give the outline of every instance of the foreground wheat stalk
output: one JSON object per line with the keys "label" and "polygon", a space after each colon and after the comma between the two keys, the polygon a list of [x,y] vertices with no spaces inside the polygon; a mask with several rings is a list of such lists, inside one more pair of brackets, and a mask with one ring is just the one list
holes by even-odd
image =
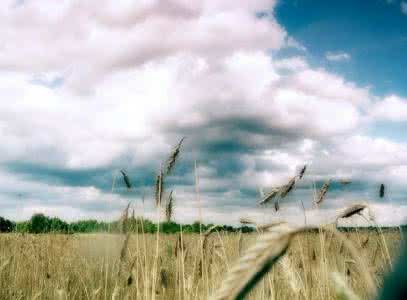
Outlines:
{"label": "foreground wheat stalk", "polygon": [[353,291],[348,285],[345,280],[340,274],[336,272],[332,272],[331,275],[332,284],[333,284],[335,289],[336,295],[339,299],[348,300],[360,300],[360,299]]}
{"label": "foreground wheat stalk", "polygon": [[[306,227],[294,228],[287,225],[282,225],[274,231],[260,235],[254,246],[248,249],[244,255],[235,266],[231,268],[221,286],[216,293],[212,296],[211,300],[242,300],[249,293],[262,278],[286,252],[293,237],[300,233],[308,230],[317,229],[317,227]],[[344,244],[353,258],[357,263],[358,268],[366,283],[368,290],[371,295],[376,295],[376,288],[372,276],[367,270],[367,265],[362,257],[360,257],[357,251],[343,235],[333,228],[326,226],[319,229],[329,232]]]}
{"label": "foreground wheat stalk", "polygon": [[293,237],[298,233],[304,231],[304,228],[294,229],[288,228],[284,228],[280,231],[272,232],[260,235],[254,246],[248,249],[245,255],[239,260],[238,264],[231,268],[226,278],[223,282],[221,287],[211,299],[215,300],[232,299],[243,299],[256,284],[273,266],[285,253]]}

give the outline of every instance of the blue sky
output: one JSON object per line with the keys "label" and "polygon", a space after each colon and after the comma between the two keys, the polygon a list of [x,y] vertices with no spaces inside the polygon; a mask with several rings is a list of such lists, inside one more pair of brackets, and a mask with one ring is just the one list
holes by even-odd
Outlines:
{"label": "blue sky", "polygon": [[[320,67],[343,76],[347,79],[360,85],[368,87],[376,96],[385,96],[391,94],[397,94],[403,97],[407,97],[407,87],[406,83],[407,73],[407,15],[402,9],[402,1],[395,1],[378,0],[374,1],[326,1],[302,1],[280,1],[275,10],[277,20],[281,23],[291,36],[309,50],[303,54],[314,67]],[[407,141],[407,135],[403,132],[407,131],[407,123],[387,123],[379,122],[366,129],[369,135],[388,138],[398,141]],[[327,60],[327,53],[345,53],[350,56],[344,62]],[[286,51],[282,50],[280,55],[284,56]],[[313,9],[309,9],[311,3]]]}
{"label": "blue sky", "polygon": [[[407,97],[407,87],[405,79],[407,78],[407,15],[401,11],[400,1],[389,2],[384,0],[362,1],[302,1],[280,1],[276,8],[276,18],[284,27],[290,35],[308,49],[306,55],[312,65],[323,67],[330,71],[340,74],[362,86],[371,86],[372,92],[379,96],[395,93],[403,97]],[[326,52],[344,52],[349,54],[351,58],[345,63],[339,63],[335,61],[326,61]]]}
{"label": "blue sky", "polygon": [[[173,189],[176,200],[175,218],[180,222],[191,222],[197,219],[200,206],[206,222],[237,223],[240,217],[246,215],[266,221],[280,219],[301,224],[301,199],[305,205],[311,223],[327,223],[344,207],[356,202],[368,203],[379,224],[396,225],[405,222],[407,214],[407,134],[407,88],[405,84],[407,59],[407,3],[398,1],[293,1],[253,0],[158,1],[109,0],[23,1],[6,0],[0,7],[0,88],[0,210],[4,216],[19,220],[40,212],[70,220],[83,218],[116,219],[131,198],[138,214],[155,217],[153,194],[155,176],[178,141],[185,136],[179,164],[167,182],[167,192]],[[280,205],[281,211],[275,213],[271,207],[259,208],[260,191],[287,183],[304,164],[308,165],[306,176]],[[333,183],[322,206],[317,209],[313,203],[314,194],[329,178]],[[128,192],[119,177],[121,169],[125,169],[133,181],[135,189]],[[378,190],[381,183],[387,184],[386,197],[378,198]],[[199,196],[195,186],[195,161],[199,180]],[[344,188],[339,182],[347,178],[353,182]]]}

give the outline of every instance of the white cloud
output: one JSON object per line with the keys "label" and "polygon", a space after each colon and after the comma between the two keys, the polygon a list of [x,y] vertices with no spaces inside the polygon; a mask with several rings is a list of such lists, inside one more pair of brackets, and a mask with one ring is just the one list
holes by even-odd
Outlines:
{"label": "white cloud", "polygon": [[369,105],[371,97],[367,88],[362,88],[357,86],[351,82],[347,82],[344,78],[322,70],[316,70],[308,68],[283,79],[278,84],[282,86],[288,86],[294,90],[300,91],[306,95],[314,95],[325,100],[330,101],[328,99],[339,101],[343,103],[352,103],[356,107]]}
{"label": "white cloud", "polygon": [[346,158],[346,164],[357,166],[374,167],[376,166],[381,167],[389,165],[398,165],[407,164],[407,146],[399,143],[392,142],[383,138],[375,138],[359,135],[355,135],[341,141],[339,145],[337,145],[338,154]]}
{"label": "white cloud", "polygon": [[[357,215],[345,220],[344,218],[337,223],[341,226],[371,226],[375,224],[381,224],[385,226],[396,226],[403,224],[407,221],[407,205],[396,206],[391,204],[372,204],[367,211],[362,213],[364,217]],[[228,222],[238,226],[240,217],[246,217],[250,219],[257,220],[261,224],[265,224],[273,222],[284,221],[301,226],[305,224],[304,212],[300,206],[292,206],[287,208],[282,208],[276,215],[273,208],[265,209],[256,209],[258,210],[249,209],[240,215],[228,216]],[[313,225],[315,226],[327,224],[331,224],[335,221],[336,217],[346,206],[327,209],[310,209],[306,211],[307,225]],[[215,212],[212,212],[208,215],[213,223],[225,223],[225,216],[222,214],[220,215]],[[374,222],[367,222],[371,214],[374,218]],[[357,201],[353,203],[360,203]]]}
{"label": "white cloud", "polygon": [[298,70],[304,69],[308,67],[308,65],[305,59],[301,57],[291,57],[289,58],[281,59],[276,61],[275,63],[275,67],[278,69],[282,69],[289,70],[293,71]]}
{"label": "white cloud", "polygon": [[42,2],[29,1],[14,9],[9,1],[0,11],[0,33],[4,41],[0,49],[0,68],[18,71],[57,71],[69,74],[67,82],[80,91],[85,91],[111,72],[143,64],[150,61],[179,53],[203,54],[208,57],[224,56],[236,50],[256,50],[268,48],[278,48],[283,45],[286,34],[274,19],[258,19],[254,17],[254,12],[264,8],[272,9],[275,1],[241,1],[237,4],[230,1],[218,1],[208,0],[192,4],[184,0],[161,1],[121,1],[113,5],[111,0],[82,2],[77,0],[67,1],[55,5],[54,1],[47,0]]}
{"label": "white cloud", "polygon": [[24,220],[29,218],[32,214],[40,212],[48,214],[52,216],[60,216],[70,221],[82,218],[95,217],[99,219],[107,218],[111,220],[117,219],[123,209],[127,205],[127,200],[115,194],[106,193],[92,186],[84,187],[77,187],[62,185],[49,184],[39,181],[33,180],[12,174],[0,171],[2,201],[1,205],[2,209],[2,215],[15,220]]}
{"label": "white cloud", "polygon": [[402,98],[395,95],[390,95],[379,101],[375,103],[372,107],[370,112],[370,116],[375,120],[385,120],[395,122],[407,122],[407,99]]}
{"label": "white cloud", "polygon": [[332,61],[347,61],[351,59],[351,55],[345,52],[326,52],[325,56],[327,60]]}
{"label": "white cloud", "polygon": [[[166,1],[84,1],[74,0],[57,4],[53,1],[29,1],[16,8],[9,5],[0,9],[0,34],[6,38],[0,46],[0,87],[2,98],[0,105],[1,165],[6,166],[17,162],[76,173],[92,169],[112,169],[119,165],[133,170],[156,169],[177,139],[185,135],[187,139],[184,159],[190,163],[195,159],[201,160],[201,196],[207,215],[222,218],[225,214],[221,204],[251,207],[250,200],[241,194],[246,190],[282,183],[295,173],[298,166],[307,163],[316,178],[346,174],[370,180],[380,180],[385,174],[400,181],[405,173],[406,158],[404,145],[362,136],[361,125],[366,117],[390,120],[404,120],[402,99],[393,95],[373,105],[370,90],[324,70],[311,68],[304,57],[275,58],[267,53],[270,48],[302,47],[286,34],[271,13],[268,18],[258,19],[254,14],[263,8],[272,9],[275,1],[208,1],[192,2],[180,0]],[[77,185],[36,177],[33,169],[30,179],[18,176],[25,173],[6,169],[3,177],[11,176],[12,182],[0,180],[0,193],[5,193],[10,204],[22,185],[30,196],[25,199],[25,217],[38,209],[72,219],[74,215],[112,217],[104,209],[111,196],[120,204],[126,202],[123,197],[106,192],[107,188],[94,182]],[[179,218],[186,221],[197,219],[193,188],[188,182],[194,175],[187,172],[178,178],[177,199],[180,203]],[[6,207],[7,215],[13,215],[13,207]],[[146,207],[146,213],[154,216],[152,207]],[[226,176],[222,173],[231,170],[232,174]],[[116,205],[113,215],[121,209]],[[48,202],[50,196],[56,201]],[[3,201],[0,207],[8,206]]]}

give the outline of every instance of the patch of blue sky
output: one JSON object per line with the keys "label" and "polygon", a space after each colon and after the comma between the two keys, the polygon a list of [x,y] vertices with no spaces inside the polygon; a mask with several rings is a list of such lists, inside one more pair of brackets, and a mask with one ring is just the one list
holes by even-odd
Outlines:
{"label": "patch of blue sky", "polygon": [[[299,0],[295,1],[280,1],[276,9],[275,15],[279,23],[287,30],[288,34],[308,49],[304,54],[312,67],[322,67],[331,72],[339,74],[363,87],[368,86],[375,95],[380,96],[395,93],[403,97],[407,97],[407,87],[405,79],[407,78],[407,16],[401,12],[399,3],[388,4],[386,0],[366,1],[330,1],[318,0],[313,1]],[[326,59],[327,52],[341,52],[349,54],[350,59],[343,61],[330,61]],[[299,54],[297,49],[284,49],[280,55]]]}
{"label": "patch of blue sky", "polygon": [[49,79],[41,77],[35,77],[30,81],[32,84],[41,85],[51,89],[55,89],[62,86],[64,83],[64,78],[60,76],[56,76],[56,77],[49,78]]}
{"label": "patch of blue sky", "polygon": [[395,142],[400,143],[407,143],[407,122],[397,122],[379,121],[381,122],[376,122],[369,126],[367,130],[367,133],[369,136],[389,139]]}

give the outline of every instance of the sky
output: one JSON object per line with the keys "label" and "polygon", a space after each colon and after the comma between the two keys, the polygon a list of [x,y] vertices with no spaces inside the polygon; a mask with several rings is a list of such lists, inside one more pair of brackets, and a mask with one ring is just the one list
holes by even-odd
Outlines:
{"label": "sky", "polygon": [[[130,200],[136,214],[155,219],[159,216],[153,204],[155,177],[180,139],[186,137],[175,170],[166,180],[166,192],[175,191],[175,221],[237,224],[240,217],[249,217],[264,222],[283,220],[299,224],[304,222],[303,204],[307,223],[329,224],[343,208],[354,203],[367,203],[376,223],[386,225],[399,225],[407,222],[407,61],[407,1],[387,0],[357,1],[207,0],[199,1],[175,0],[162,1],[144,0],[66,0],[62,1],[4,0],[0,7],[0,216],[22,221],[39,212],[70,221],[87,218],[106,220],[117,219]],[[278,213],[271,207],[258,207],[261,192],[285,184],[305,163],[308,167],[304,177],[289,196],[281,200]],[[332,183],[324,201],[318,209],[313,203],[315,194],[328,178]],[[133,190],[127,190],[118,172],[124,169],[133,182]],[[367,224],[365,219],[356,215],[344,224]],[[379,198],[379,187],[382,182],[386,187],[385,198]],[[341,186],[340,179],[352,180],[352,184]]]}

